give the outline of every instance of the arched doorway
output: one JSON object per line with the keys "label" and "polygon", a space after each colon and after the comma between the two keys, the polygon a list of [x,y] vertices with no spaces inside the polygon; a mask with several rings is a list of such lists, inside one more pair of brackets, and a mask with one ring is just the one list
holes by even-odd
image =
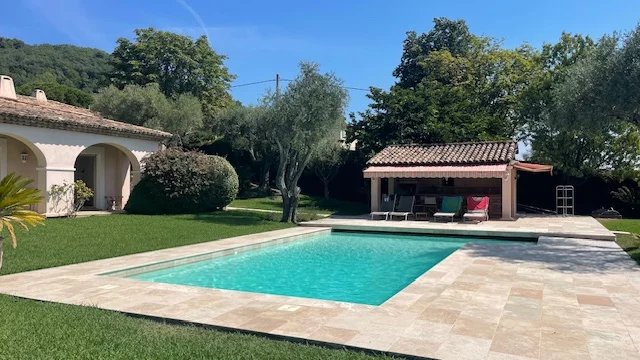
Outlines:
{"label": "arched doorway", "polygon": [[127,149],[115,144],[102,143],[90,146],[83,150],[76,158],[74,180],[82,180],[94,191],[94,197],[85,203],[85,209],[92,210],[122,210],[128,200],[130,192],[137,179],[140,168],[140,163],[133,153]]}
{"label": "arched doorway", "polygon": [[31,209],[42,213],[46,212],[46,182],[45,177],[46,161],[45,157],[38,147],[26,139],[10,134],[0,133],[0,179],[11,173],[13,173],[33,180],[31,187],[39,189],[43,197],[41,203]]}

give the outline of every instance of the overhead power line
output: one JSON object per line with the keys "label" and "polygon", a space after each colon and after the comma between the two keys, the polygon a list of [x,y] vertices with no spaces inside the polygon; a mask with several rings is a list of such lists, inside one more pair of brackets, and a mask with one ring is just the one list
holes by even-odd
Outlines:
{"label": "overhead power line", "polygon": [[[272,79],[241,84],[233,85],[229,86],[232,88],[248,86],[262,84],[266,83],[275,82],[278,87],[280,81],[284,81],[288,82],[295,81],[291,79],[284,79],[279,77],[279,75],[276,75],[276,79]],[[343,88],[348,90],[363,91],[369,91],[369,89],[363,88],[354,87],[346,86],[340,86]]]}
{"label": "overhead power line", "polygon": [[265,83],[271,82],[275,82],[277,80],[273,79],[269,79],[271,80],[266,80],[254,82],[247,83],[235,85],[229,86],[233,88],[236,87],[240,87],[253,85]]}

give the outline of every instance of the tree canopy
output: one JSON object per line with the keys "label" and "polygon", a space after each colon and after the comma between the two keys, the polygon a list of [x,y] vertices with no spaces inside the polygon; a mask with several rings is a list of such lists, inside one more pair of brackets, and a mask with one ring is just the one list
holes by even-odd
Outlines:
{"label": "tree canopy", "polygon": [[144,86],[134,85],[127,85],[121,90],[113,86],[103,89],[96,95],[93,109],[106,117],[141,126],[145,126],[170,132],[176,136],[174,140],[181,145],[187,137],[191,135],[202,126],[203,116],[198,99],[188,94],[179,95],[176,100],[168,99],[160,90],[157,84],[150,83]]}
{"label": "tree canopy", "polygon": [[45,91],[47,99],[56,101],[75,106],[87,108],[92,104],[94,99],[91,93],[69,86],[58,83],[54,74],[48,72],[43,74],[34,80],[20,85],[16,87],[16,92],[23,95],[32,95],[35,90],[38,89]]}
{"label": "tree canopy", "polygon": [[111,63],[113,70],[110,74],[110,82],[118,88],[122,88],[127,85],[145,85],[151,83],[157,83],[161,92],[169,98],[176,98],[181,94],[191,94],[195,96],[201,101],[203,110],[206,116],[212,116],[218,111],[227,107],[231,104],[231,97],[228,91],[230,83],[234,78],[228,71],[224,64],[225,56],[216,53],[210,46],[206,36],[202,36],[194,41],[189,37],[169,32],[148,28],[135,30],[136,38],[133,42],[123,37],[117,40],[117,45],[112,54]]}
{"label": "tree canopy", "polygon": [[616,35],[607,35],[596,41],[577,35],[564,34],[556,45],[545,45],[539,57],[542,72],[533,79],[529,90],[528,131],[532,146],[531,159],[551,163],[567,174],[577,176],[590,175],[604,171],[625,174],[635,169],[640,159],[640,135],[638,127],[640,118],[640,107],[637,100],[640,93],[639,67],[631,59],[640,57],[640,32],[639,28],[622,38]]}
{"label": "tree canopy", "polygon": [[640,26],[626,35],[606,35],[596,41],[586,36],[563,34],[557,43],[545,44],[539,50],[526,45],[506,50],[497,40],[472,34],[464,21],[437,18],[432,29],[425,33],[407,32],[400,63],[392,74],[398,79],[388,91],[371,87],[369,95],[371,102],[367,110],[357,115],[351,114],[350,137],[358,140],[360,149],[368,156],[393,143],[432,143],[488,140],[510,138],[527,141],[531,144],[530,159],[551,164],[568,175],[577,176],[614,171],[621,174],[634,172],[640,160],[640,65]]}
{"label": "tree canopy", "polygon": [[398,80],[387,92],[373,87],[368,95],[372,102],[368,109],[360,114],[360,120],[353,116],[352,133],[366,153],[371,154],[391,143],[433,143],[501,139],[514,137],[521,123],[521,98],[530,75],[535,71],[534,52],[530,47],[524,46],[514,50],[501,49],[497,40],[472,34],[463,20],[452,20],[439,18],[434,20],[434,29],[422,34],[409,32],[404,42],[402,59],[394,74]]}
{"label": "tree canopy", "polygon": [[0,74],[10,75],[17,86],[37,81],[41,81],[40,77],[47,73],[53,75],[55,82],[61,85],[78,89],[88,92],[94,92],[105,85],[105,75],[111,71],[109,63],[109,54],[101,50],[70,45],[51,45],[47,44],[35,45],[29,45],[20,40],[0,37]]}
{"label": "tree canopy", "polygon": [[221,112],[205,124],[205,130],[210,132],[215,137],[220,138],[231,146],[232,151],[238,154],[246,153],[252,163],[252,168],[258,168],[259,190],[265,192],[269,189],[269,173],[271,165],[274,163],[277,152],[275,145],[268,135],[270,132],[270,125],[268,116],[268,110],[266,106],[244,106],[237,104]]}

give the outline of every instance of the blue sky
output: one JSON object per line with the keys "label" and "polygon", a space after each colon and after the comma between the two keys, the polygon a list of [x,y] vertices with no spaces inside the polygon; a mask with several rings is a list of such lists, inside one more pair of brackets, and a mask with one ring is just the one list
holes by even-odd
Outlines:
{"label": "blue sky", "polygon": [[[226,64],[237,77],[236,84],[272,79],[277,72],[284,78],[294,78],[300,60],[311,60],[319,63],[324,71],[334,72],[347,86],[365,88],[372,86],[386,88],[395,81],[391,74],[399,61],[406,30],[424,32],[430,28],[434,17],[464,18],[473,32],[501,39],[506,47],[515,47],[525,42],[535,46],[557,40],[562,31],[586,34],[598,37],[605,33],[631,30],[640,21],[640,2],[632,0],[583,1],[426,1],[353,0],[349,1],[288,1],[136,0],[85,1],[75,0],[13,0],[10,13],[5,13],[0,24],[0,36],[20,38],[28,43],[68,43],[99,48],[111,52],[118,37],[132,37],[134,28],[153,27],[194,36],[207,33],[215,50],[229,57]],[[254,103],[272,84],[233,88],[234,97],[246,104]],[[365,91],[351,91],[349,111],[363,111],[368,103]]]}

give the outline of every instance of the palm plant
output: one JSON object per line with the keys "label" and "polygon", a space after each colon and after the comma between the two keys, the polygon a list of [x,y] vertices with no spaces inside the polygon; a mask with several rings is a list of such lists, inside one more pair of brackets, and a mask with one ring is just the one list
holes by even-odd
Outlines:
{"label": "palm plant", "polygon": [[12,173],[3,178],[0,182],[0,269],[2,266],[4,238],[3,233],[5,229],[9,235],[13,248],[17,247],[17,242],[14,225],[18,225],[27,230],[29,226],[35,226],[44,222],[44,216],[34,211],[28,209],[29,206],[38,204],[43,199],[38,189],[28,188],[26,187],[33,182],[29,179]]}

